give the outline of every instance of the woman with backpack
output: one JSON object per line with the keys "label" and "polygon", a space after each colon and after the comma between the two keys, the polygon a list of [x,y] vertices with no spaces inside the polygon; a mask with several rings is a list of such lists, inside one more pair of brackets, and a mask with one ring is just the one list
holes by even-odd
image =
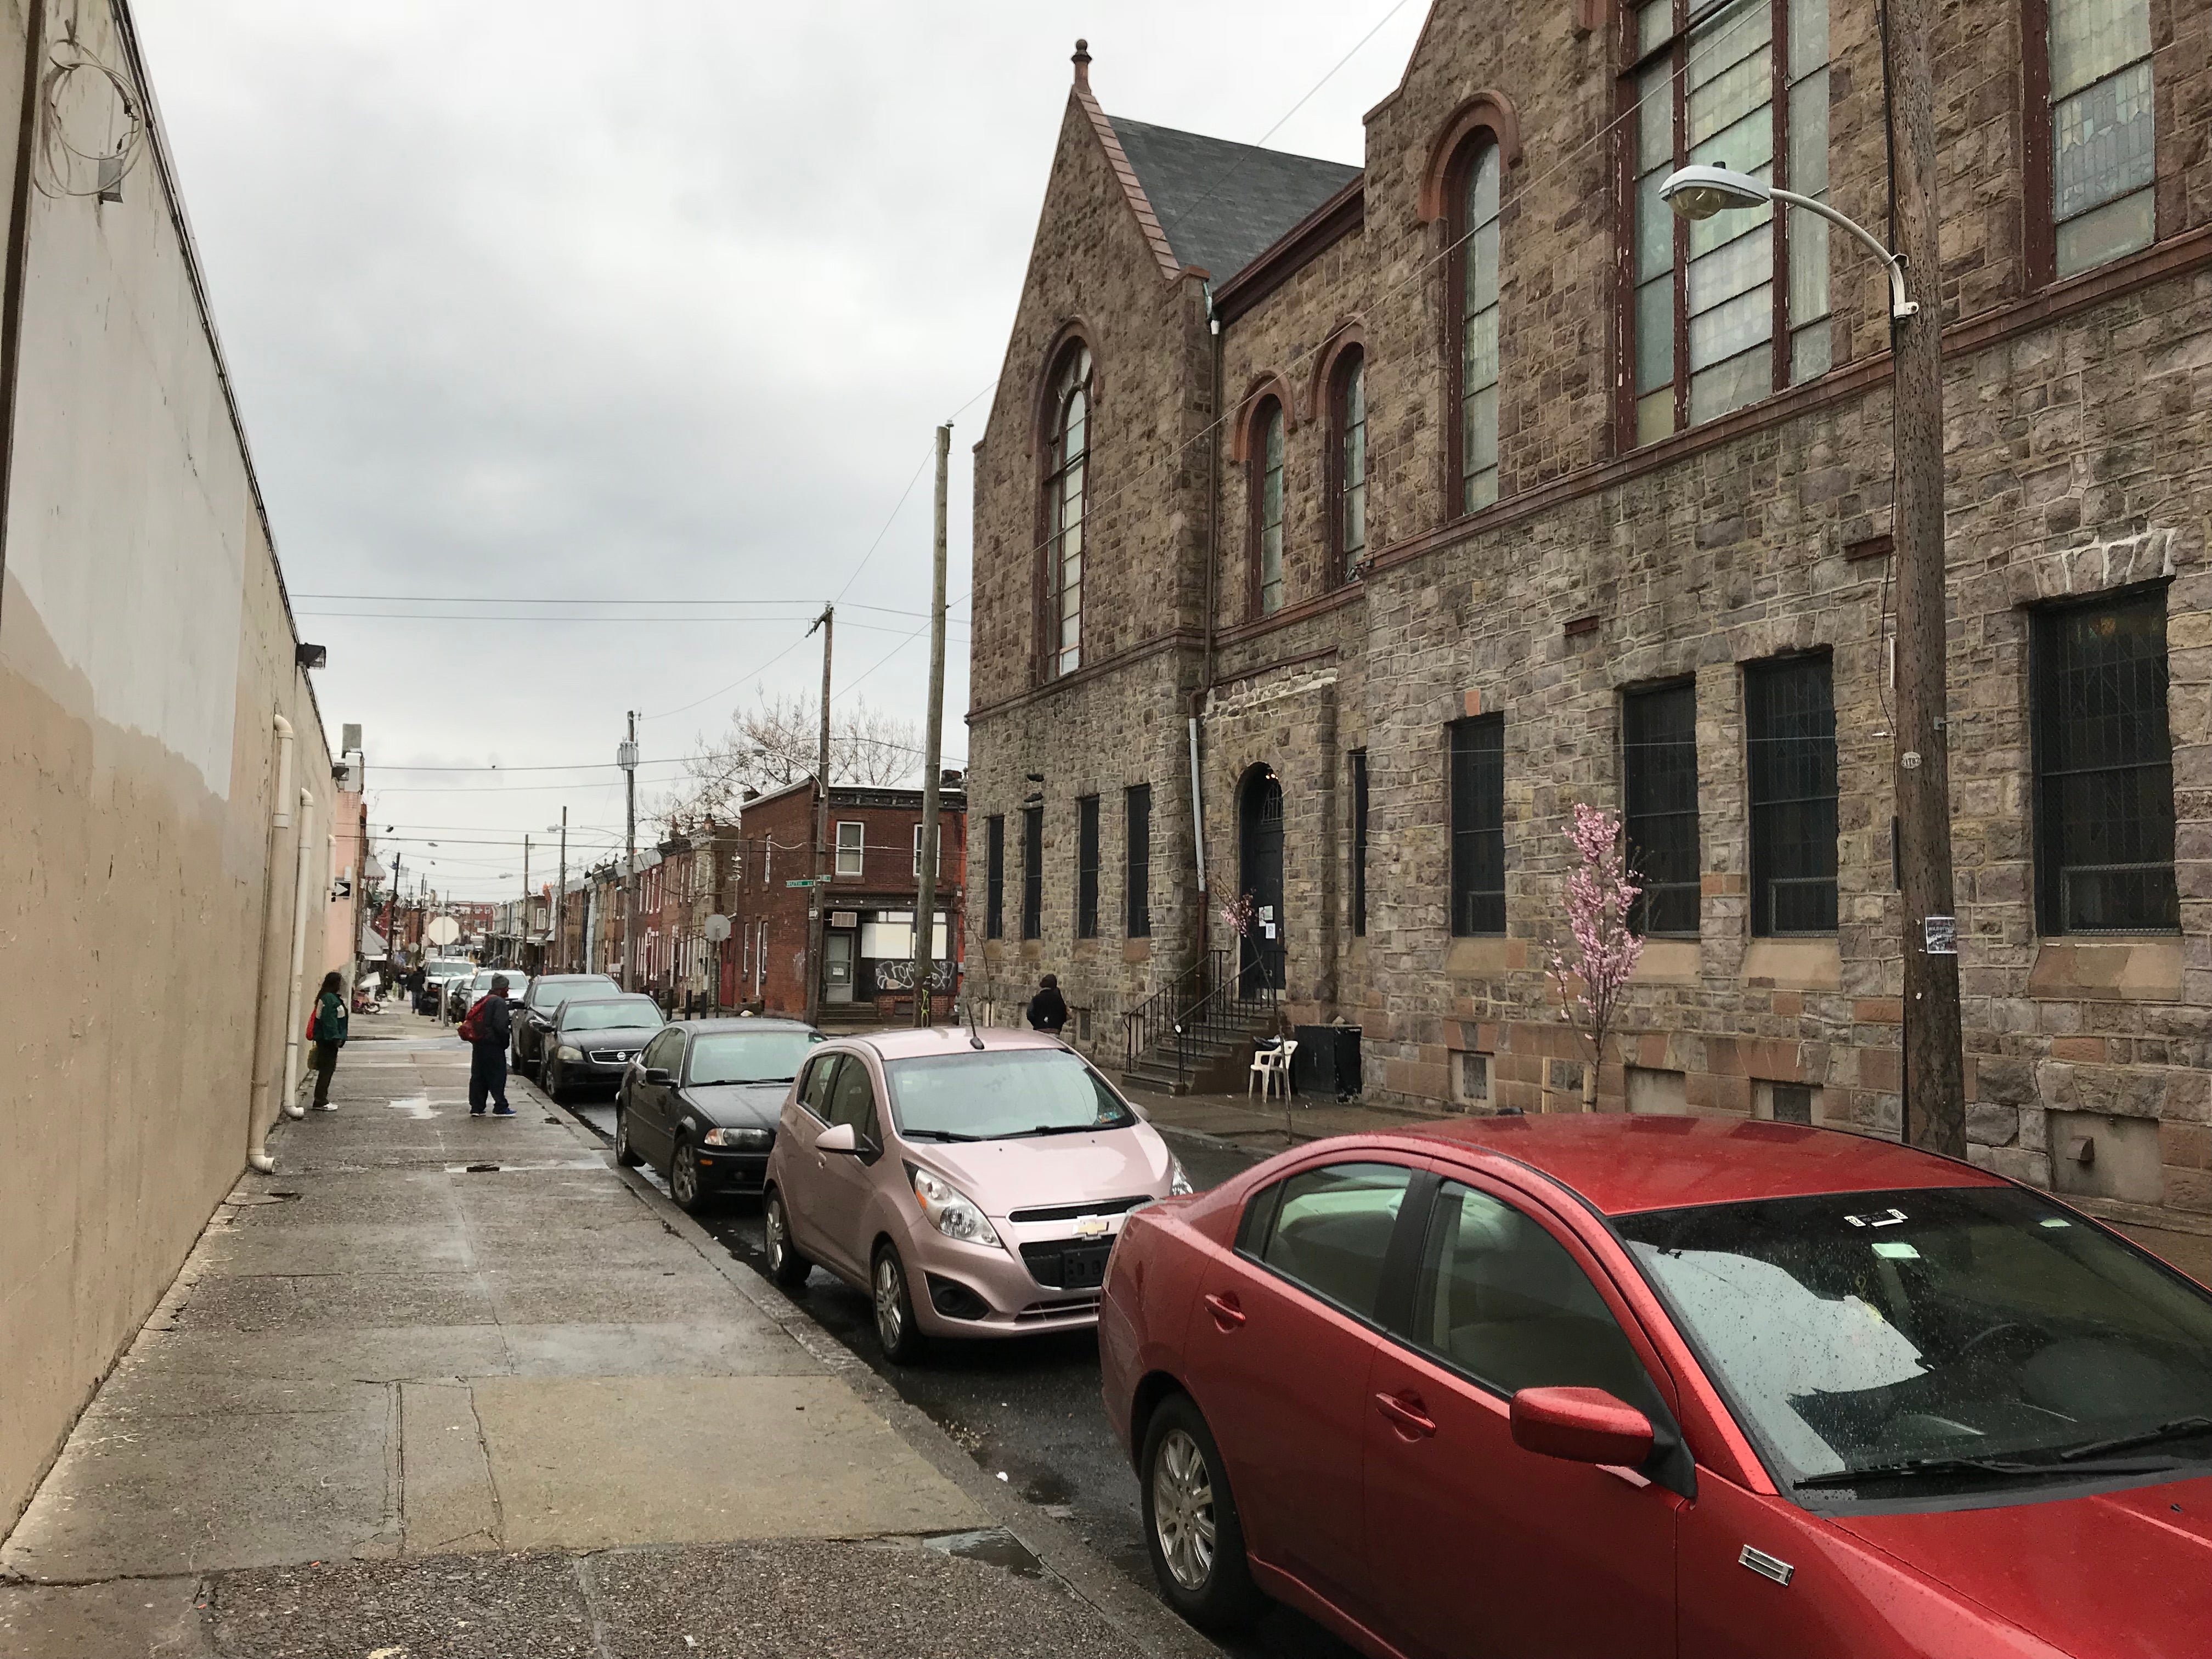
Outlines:
{"label": "woman with backpack", "polygon": [[307,1034],[313,1043],[311,1063],[317,1078],[313,1104],[317,1110],[331,1111],[337,1109],[329,1100],[330,1085],[340,1048],[348,1040],[349,1018],[340,973],[333,969],[324,977]]}

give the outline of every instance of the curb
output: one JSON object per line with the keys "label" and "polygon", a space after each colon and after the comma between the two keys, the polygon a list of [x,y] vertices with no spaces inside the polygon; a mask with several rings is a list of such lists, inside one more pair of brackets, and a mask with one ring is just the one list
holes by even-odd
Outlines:
{"label": "curb", "polygon": [[909,1447],[980,1506],[995,1524],[1013,1536],[1072,1595],[1086,1605],[1147,1659],[1218,1659],[1224,1651],[1085,1546],[1071,1529],[1020,1499],[1006,1484],[991,1479],[950,1436],[748,1264],[742,1261],[636,1170],[622,1168],[587,1122],[524,1079],[515,1079],[551,1113],[555,1113],[669,1229],[691,1244],[733,1289],[872,1408]]}

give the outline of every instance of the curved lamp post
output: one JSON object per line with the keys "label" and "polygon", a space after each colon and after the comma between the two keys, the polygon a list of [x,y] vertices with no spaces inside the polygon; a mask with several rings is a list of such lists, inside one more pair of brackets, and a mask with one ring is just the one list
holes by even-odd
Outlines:
{"label": "curved lamp post", "polygon": [[[1923,325],[1905,285],[1905,258],[1855,222],[1825,204],[1724,167],[1692,164],[1664,179],[1659,194],[1678,216],[1694,221],[1778,203],[1811,211],[1853,236],[1886,265],[1890,283],[1895,499],[1892,542],[1898,577],[1895,761],[1904,976],[1903,1076],[1906,1138],[1956,1158],[1965,1158],[1963,1064],[1948,777],[1947,662],[1940,306]],[[1936,249],[1931,139],[1898,147],[1899,228],[1933,271]],[[1925,93],[1923,58],[1900,72],[1908,88]]]}
{"label": "curved lamp post", "polygon": [[1751,209],[1772,202],[1806,210],[1837,226],[1857,240],[1888,268],[1891,289],[1891,315],[1893,324],[1906,321],[1917,314],[1918,306],[1906,295],[1903,259],[1860,224],[1817,199],[1773,186],[1750,175],[1719,166],[1692,165],[1675,170],[1661,185],[1659,195],[1680,218],[1702,222],[1723,210]]}

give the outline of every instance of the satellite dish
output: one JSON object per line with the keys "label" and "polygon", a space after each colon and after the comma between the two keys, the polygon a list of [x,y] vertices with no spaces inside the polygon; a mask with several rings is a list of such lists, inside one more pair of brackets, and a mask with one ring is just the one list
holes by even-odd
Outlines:
{"label": "satellite dish", "polygon": [[732,934],[732,921],[726,915],[717,913],[708,916],[704,924],[704,934],[708,941],[719,944],[726,941]]}

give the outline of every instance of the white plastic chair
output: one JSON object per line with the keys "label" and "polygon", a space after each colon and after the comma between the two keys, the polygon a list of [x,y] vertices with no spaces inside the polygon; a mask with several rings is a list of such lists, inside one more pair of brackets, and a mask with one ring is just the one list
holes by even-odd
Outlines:
{"label": "white plastic chair", "polygon": [[1273,1097],[1276,1083],[1280,1082],[1282,1096],[1287,1100],[1291,1095],[1289,1073],[1291,1060],[1299,1044],[1294,1040],[1285,1040],[1274,1048],[1256,1048],[1248,1081],[1248,1098],[1251,1097],[1255,1084],[1262,1099]]}

